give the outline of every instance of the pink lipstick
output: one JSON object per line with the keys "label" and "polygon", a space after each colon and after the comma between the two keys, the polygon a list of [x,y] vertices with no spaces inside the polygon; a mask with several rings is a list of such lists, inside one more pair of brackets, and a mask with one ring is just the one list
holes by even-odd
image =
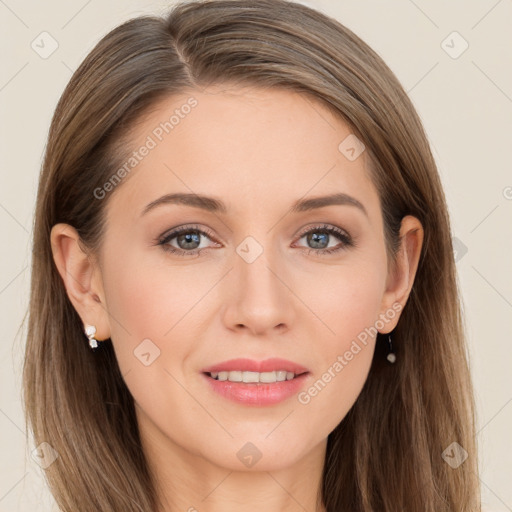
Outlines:
{"label": "pink lipstick", "polygon": [[280,403],[297,393],[303,386],[309,374],[309,370],[301,365],[284,359],[274,358],[261,361],[246,359],[235,359],[227,361],[205,368],[202,373],[213,391],[228,399],[244,405],[259,406],[266,406]]}

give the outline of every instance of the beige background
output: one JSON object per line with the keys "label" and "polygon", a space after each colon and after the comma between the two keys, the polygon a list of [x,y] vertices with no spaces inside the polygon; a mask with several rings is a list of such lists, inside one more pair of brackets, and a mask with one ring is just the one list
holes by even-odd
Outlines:
{"label": "beige background", "polygon": [[[382,56],[404,85],[424,122],[446,191],[456,243],[459,248],[457,264],[467,319],[472,370],[476,390],[483,507],[486,512],[512,511],[512,380],[511,376],[512,260],[512,159],[511,155],[512,101],[512,2],[508,0],[457,1],[395,0],[311,0],[304,3],[333,16],[359,35]],[[2,329],[0,351],[0,512],[32,512],[56,510],[42,478],[42,469],[29,457],[34,445],[26,445],[20,390],[24,329],[20,329],[28,299],[32,221],[38,175],[51,116],[60,95],[75,68],[103,35],[127,18],[146,13],[163,14],[172,2],[143,0],[71,0],[49,0],[40,3],[0,0],[0,32],[3,60],[0,72],[1,143],[0,222],[1,235],[0,310]],[[31,47],[32,41],[43,52],[43,36],[45,52],[51,49],[51,36],[59,47],[45,59]],[[466,41],[469,46],[459,57]]]}

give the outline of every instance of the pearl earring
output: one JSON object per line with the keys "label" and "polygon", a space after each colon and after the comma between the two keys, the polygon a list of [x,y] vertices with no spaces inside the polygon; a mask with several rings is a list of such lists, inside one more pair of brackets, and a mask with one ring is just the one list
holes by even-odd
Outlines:
{"label": "pearl earring", "polygon": [[388,355],[387,356],[387,360],[391,363],[395,363],[396,359],[396,356],[394,352],[393,351],[391,337],[391,335],[388,335],[389,349]]}
{"label": "pearl earring", "polygon": [[97,345],[97,341],[94,336],[95,336],[96,332],[96,327],[92,325],[86,325],[85,328],[85,333],[87,336],[89,340],[89,344],[91,348],[92,349],[97,348],[98,344]]}

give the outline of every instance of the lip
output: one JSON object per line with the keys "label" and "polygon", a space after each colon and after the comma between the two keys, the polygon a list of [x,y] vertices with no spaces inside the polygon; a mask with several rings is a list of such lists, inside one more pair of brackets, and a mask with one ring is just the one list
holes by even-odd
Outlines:
{"label": "lip", "polygon": [[272,358],[261,361],[259,361],[243,358],[239,358],[222,362],[206,368],[202,370],[203,373],[207,373],[225,371],[249,371],[261,373],[282,370],[295,373],[296,375],[308,372],[310,371],[308,369],[298,364],[288,360],[277,358]]}
{"label": "lip", "polygon": [[309,373],[304,373],[290,380],[286,381],[271,383],[250,383],[223,381],[219,381],[210,377],[206,372],[203,376],[211,387],[211,389],[223,397],[236,403],[251,406],[267,406],[279,403],[298,393],[302,387],[304,387],[305,380],[309,378]]}

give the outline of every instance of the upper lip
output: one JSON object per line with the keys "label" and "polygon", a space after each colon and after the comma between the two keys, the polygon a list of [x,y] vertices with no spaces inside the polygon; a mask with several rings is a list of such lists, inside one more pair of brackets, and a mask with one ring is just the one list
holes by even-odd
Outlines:
{"label": "upper lip", "polygon": [[204,373],[227,371],[249,371],[262,373],[281,370],[298,374],[309,372],[308,369],[294,362],[278,358],[272,358],[261,361],[240,358],[238,359],[232,359],[203,369]]}

